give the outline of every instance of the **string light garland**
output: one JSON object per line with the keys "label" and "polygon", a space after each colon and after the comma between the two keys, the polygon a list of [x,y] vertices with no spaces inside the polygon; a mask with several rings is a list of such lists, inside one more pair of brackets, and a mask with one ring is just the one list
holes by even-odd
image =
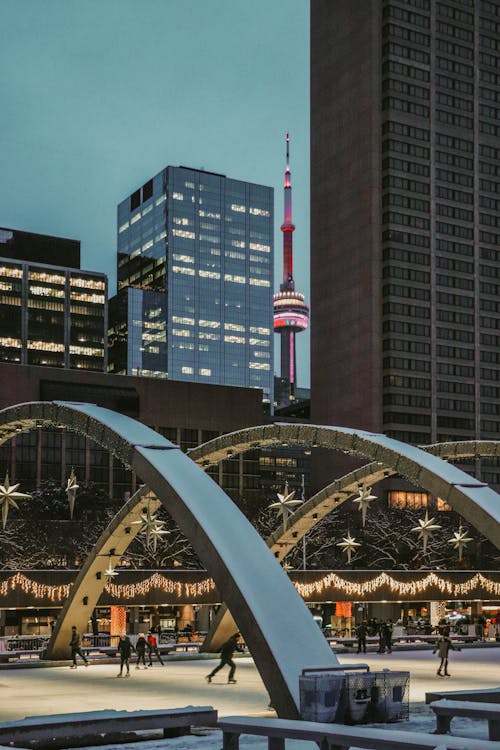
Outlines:
{"label": "string light garland", "polygon": [[477,573],[469,579],[461,583],[456,583],[441,577],[435,573],[426,574],[418,580],[408,581],[401,581],[384,572],[365,582],[355,582],[344,579],[334,573],[330,573],[318,580],[308,583],[294,583],[296,589],[303,598],[308,599],[317,594],[321,594],[326,588],[341,591],[356,598],[363,598],[386,586],[393,593],[402,596],[417,596],[432,588],[437,588],[441,593],[446,594],[451,598],[462,598],[470,594],[476,589],[480,588],[495,596],[500,596],[500,581],[495,581]]}
{"label": "string light garland", "polygon": [[[500,581],[493,580],[480,573],[476,573],[465,581],[458,583],[442,577],[435,573],[427,573],[417,580],[401,581],[387,573],[383,572],[366,581],[358,582],[348,580],[335,573],[329,573],[314,581],[306,583],[292,582],[298,592],[304,599],[310,599],[322,594],[327,590],[334,596],[335,592],[341,592],[356,599],[376,594],[380,589],[387,588],[395,595],[416,597],[425,593],[430,589],[436,589],[450,599],[466,598],[479,589],[494,597],[500,597]],[[159,590],[179,599],[192,600],[212,592],[217,588],[213,579],[207,578],[193,583],[181,582],[167,577],[160,573],[156,572],[139,583],[120,584],[109,581],[103,589],[111,598],[122,601],[147,596],[152,590]],[[53,602],[64,602],[69,596],[73,583],[57,585],[50,585],[37,582],[19,572],[0,582],[0,597],[6,598],[10,592],[18,588],[35,599],[47,599]]]}

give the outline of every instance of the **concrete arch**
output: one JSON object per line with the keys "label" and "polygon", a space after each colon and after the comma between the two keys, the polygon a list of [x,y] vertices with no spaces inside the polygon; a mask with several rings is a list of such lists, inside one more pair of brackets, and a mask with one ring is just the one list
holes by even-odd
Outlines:
{"label": "concrete arch", "polygon": [[[500,548],[500,496],[486,484],[474,478],[430,452],[418,447],[402,443],[384,435],[348,428],[299,424],[275,423],[230,433],[215,439],[189,452],[189,457],[205,468],[218,463],[222,460],[257,447],[291,444],[337,450],[372,460],[379,466],[402,476],[412,483],[442,498],[494,544]],[[489,455],[500,455],[500,443],[488,441]],[[462,453],[455,452],[453,458],[468,455],[464,444],[458,444]],[[448,444],[448,448],[444,451],[448,457],[453,444]],[[479,443],[473,442],[475,456]],[[432,450],[438,452],[438,446],[432,446]]]}
{"label": "concrete arch", "polygon": [[[385,478],[397,474],[396,470],[382,465],[378,460],[365,465],[341,477],[322,489],[301,506],[289,517],[286,530],[281,526],[265,540],[277,559],[282,561],[310,530],[333,510],[357,494],[360,485],[373,485]],[[496,456],[500,455],[500,441],[464,441],[463,442],[439,444],[421,448],[425,451],[437,455],[444,459],[456,459],[472,457]],[[208,652],[217,650],[234,627],[234,622],[228,608],[224,604],[219,611],[204,642],[203,650]],[[237,438],[239,447],[245,445]],[[246,450],[257,446],[251,445]],[[220,455],[219,449],[215,455]],[[215,454],[209,453],[210,457]]]}
{"label": "concrete arch", "polygon": [[[86,436],[108,450],[136,473],[163,504],[186,537],[190,540],[200,559],[214,580],[224,600],[236,617],[237,623],[249,647],[265,685],[280,716],[290,718],[298,718],[299,698],[298,678],[303,668],[313,666],[338,666],[338,662],[293,586],[265,543],[220,487],[174,445],[153,430],[130,418],[95,405],[55,401],[26,403],[0,411],[0,444],[16,434],[41,426],[59,426]],[[81,608],[89,606],[90,599],[81,599]]]}

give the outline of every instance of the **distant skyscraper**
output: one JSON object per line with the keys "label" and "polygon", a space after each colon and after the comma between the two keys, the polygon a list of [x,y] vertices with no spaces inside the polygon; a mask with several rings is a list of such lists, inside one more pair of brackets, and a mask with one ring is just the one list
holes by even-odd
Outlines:
{"label": "distant skyscraper", "polygon": [[293,233],[295,229],[292,219],[292,196],[291,175],[289,163],[289,134],[286,133],[286,164],[284,186],[284,219],[281,229],[283,233],[283,279],[280,285],[280,291],[274,295],[274,331],[280,335],[281,341],[280,376],[282,383],[288,384],[289,395],[288,400],[295,398],[296,384],[296,354],[295,337],[297,333],[307,329],[309,316],[309,310],[304,300],[304,295],[295,291],[295,282],[293,276]]}
{"label": "distant skyscraper", "polygon": [[118,206],[118,295],[110,303],[110,372],[263,388],[265,399],[272,399],[273,381],[272,326],[273,224],[273,188],[227,178],[223,175],[182,167],[168,166]]}
{"label": "distant skyscraper", "polygon": [[[420,0],[314,0],[311,9],[311,297],[316,322],[312,333],[312,421],[383,431],[390,436],[418,444],[461,439],[499,438],[500,304],[500,3],[483,0],[454,1]],[[483,470],[484,480],[498,482],[498,470]]]}
{"label": "distant skyscraper", "polygon": [[107,291],[107,278],[104,274],[80,270],[80,243],[76,241],[0,228],[0,361],[57,367],[102,371],[106,369]]}

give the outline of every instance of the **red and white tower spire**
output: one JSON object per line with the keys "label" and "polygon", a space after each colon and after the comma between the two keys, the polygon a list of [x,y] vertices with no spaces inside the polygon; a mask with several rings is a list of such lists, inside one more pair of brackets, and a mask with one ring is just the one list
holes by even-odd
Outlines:
{"label": "red and white tower spire", "polygon": [[280,286],[280,292],[274,295],[274,331],[281,336],[281,364],[280,377],[290,383],[290,396],[294,398],[296,385],[296,363],[295,334],[308,328],[309,309],[304,300],[304,295],[295,291],[295,284],[293,276],[293,233],[295,229],[292,219],[292,197],[291,174],[289,163],[289,152],[290,138],[287,132],[286,137],[286,163],[284,185],[284,219],[281,229],[283,233],[283,280]]}

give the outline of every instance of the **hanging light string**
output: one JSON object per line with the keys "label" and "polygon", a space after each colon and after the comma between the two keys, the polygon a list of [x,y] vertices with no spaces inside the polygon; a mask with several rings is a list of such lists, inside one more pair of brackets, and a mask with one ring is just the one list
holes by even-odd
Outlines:
{"label": "hanging light string", "polygon": [[438,589],[441,593],[446,594],[453,598],[466,596],[477,589],[482,589],[495,596],[500,596],[500,581],[495,581],[481,574],[477,573],[464,582],[458,583],[444,578],[433,572],[422,576],[419,580],[401,581],[384,572],[365,582],[356,582],[347,580],[334,573],[329,573],[315,581],[307,583],[294,582],[294,584],[299,594],[306,599],[322,593],[327,589],[337,590],[349,595],[362,598],[374,593],[383,588],[389,588],[392,593],[402,596],[416,596],[434,588]]}
{"label": "hanging light string", "polygon": [[[479,589],[500,598],[500,581],[495,581],[478,572],[464,582],[455,582],[442,577],[435,573],[428,573],[417,580],[401,581],[387,573],[383,572],[364,582],[349,581],[335,573],[328,573],[314,581],[306,583],[293,582],[298,593],[305,599],[310,599],[329,590],[333,595],[337,591],[355,598],[362,598],[374,594],[382,588],[389,588],[392,594],[402,596],[416,596],[424,593],[430,589],[436,589],[451,598],[464,598]],[[156,572],[139,583],[121,584],[109,580],[103,590],[112,598],[118,600],[127,600],[147,596],[152,590],[158,590],[184,600],[195,599],[210,593],[217,589],[213,579],[207,578],[194,583],[180,582]],[[44,584],[30,579],[22,573],[18,572],[12,576],[0,582],[0,597],[6,598],[10,592],[19,589],[36,599],[47,599],[53,602],[64,602],[68,597],[73,583],[57,585]]]}

